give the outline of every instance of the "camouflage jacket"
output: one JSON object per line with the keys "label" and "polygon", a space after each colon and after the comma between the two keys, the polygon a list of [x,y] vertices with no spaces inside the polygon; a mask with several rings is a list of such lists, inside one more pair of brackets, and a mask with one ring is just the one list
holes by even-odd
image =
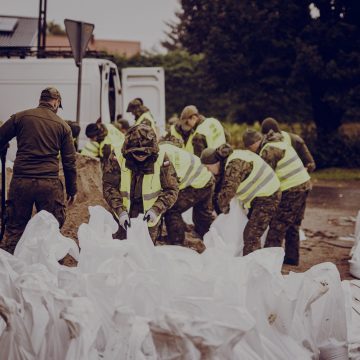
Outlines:
{"label": "camouflage jacket", "polygon": [[226,158],[221,164],[221,174],[216,178],[215,199],[214,207],[217,213],[228,213],[231,199],[234,197],[239,186],[250,174],[254,166],[249,162],[239,159],[235,159],[229,162],[225,170]]}
{"label": "camouflage jacket", "polygon": [[315,161],[303,139],[299,136],[295,134],[291,133],[288,133],[290,137],[291,141],[291,144],[297,153],[305,167],[306,167],[309,173],[314,171],[316,167]]}
{"label": "camouflage jacket", "polygon": [[[262,151],[261,156],[272,168],[275,171],[277,164],[285,155],[285,150],[280,149],[274,146],[269,145]],[[280,133],[276,133],[271,130],[268,134],[264,136],[259,151],[268,143],[282,141],[284,137]],[[311,189],[311,181],[307,181],[300,185],[291,188],[285,191],[306,191]]]}
{"label": "camouflage jacket", "polygon": [[[112,151],[110,156],[104,156],[102,163],[102,167],[103,175],[102,179],[103,187],[103,194],[105,199],[115,214],[119,214],[123,211],[126,211],[120,194],[121,174],[120,167],[114,153]],[[160,178],[162,190],[155,203],[152,208],[158,215],[162,214],[167,210],[173,206],[177,199],[179,190],[178,185],[178,181],[174,167],[165,154],[164,161],[160,171]],[[135,217],[140,213],[143,213],[142,194],[142,183],[144,174],[153,173],[154,163],[142,164],[141,169],[135,162],[131,163],[127,160],[127,165],[132,171],[132,175],[130,197],[131,208],[130,209],[130,216]]]}

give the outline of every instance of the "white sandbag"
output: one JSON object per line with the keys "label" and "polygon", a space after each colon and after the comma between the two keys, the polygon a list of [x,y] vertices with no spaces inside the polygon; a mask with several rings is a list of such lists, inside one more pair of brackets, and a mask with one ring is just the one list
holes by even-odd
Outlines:
{"label": "white sandbag", "polygon": [[73,298],[71,305],[64,308],[60,315],[61,318],[65,320],[68,326],[71,340],[67,352],[65,360],[98,360],[99,355],[95,347],[95,342],[100,326],[100,319],[95,308],[88,298]]}
{"label": "white sandbag", "polygon": [[[247,222],[248,221],[244,210],[240,204],[239,200],[235,199],[231,199],[229,214],[221,214],[215,219],[210,228],[216,228],[216,233],[211,231],[204,235],[204,241],[206,248],[219,246],[224,249],[224,243],[226,244],[226,248],[228,252],[235,256],[241,256],[244,244],[243,243],[243,232]],[[218,244],[217,234],[223,241]]]}
{"label": "white sandbag", "polygon": [[136,316],[134,312],[125,307],[117,308],[113,317],[114,327],[109,335],[108,341],[108,345],[103,355],[106,360],[116,360],[120,359],[129,360],[157,360],[158,358],[150,331],[148,323],[146,319]]}
{"label": "white sandbag", "polygon": [[307,271],[307,275],[312,277],[315,281],[326,286],[328,290],[324,295],[311,305],[312,319],[312,331],[315,336],[316,344],[320,351],[320,360],[331,360],[335,359],[344,360],[348,359],[347,334],[346,314],[344,297],[342,291],[340,275],[335,265],[328,262],[313,266],[310,270]]}
{"label": "white sandbag", "polygon": [[182,212],[182,217],[185,223],[190,224],[188,225],[193,225],[193,221],[192,219],[193,213],[193,209],[192,207],[186,211],[183,214]]}
{"label": "white sandbag", "polygon": [[88,225],[98,236],[99,241],[108,240],[112,240],[112,236],[118,229],[118,225],[109,211],[108,211],[101,206],[89,206],[88,208],[90,215]]}
{"label": "white sandbag", "polygon": [[342,281],[342,287],[344,295],[346,312],[347,329],[347,333],[349,350],[349,359],[354,360],[360,359],[360,301],[359,303],[360,295],[360,280],[353,280],[349,281],[345,280],[347,281]]}
{"label": "white sandbag", "polygon": [[356,219],[355,232],[355,242],[350,252],[350,256],[352,256],[352,257],[349,261],[349,270],[351,275],[358,279],[360,279],[360,211],[359,211]]}
{"label": "white sandbag", "polygon": [[23,318],[24,310],[21,305],[14,300],[3,296],[0,293],[0,316],[6,324],[6,328],[2,332],[0,338],[0,359],[23,360],[38,360],[33,349],[29,335],[24,324]]}
{"label": "white sandbag", "polygon": [[33,217],[28,223],[23,234],[20,239],[15,249],[14,255],[18,258],[22,260],[27,264],[33,264],[40,263],[46,265],[50,272],[55,273],[63,267],[57,262],[68,254],[72,255],[77,260],[79,256],[79,250],[76,244],[73,240],[62,235],[59,229],[59,225],[55,217],[47,211],[42,210]]}

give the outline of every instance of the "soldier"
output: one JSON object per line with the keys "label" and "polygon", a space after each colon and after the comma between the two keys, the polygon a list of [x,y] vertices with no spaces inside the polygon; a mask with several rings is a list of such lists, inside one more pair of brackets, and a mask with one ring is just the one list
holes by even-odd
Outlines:
{"label": "soldier", "polygon": [[197,108],[193,105],[189,105],[184,108],[181,114],[180,119],[176,124],[170,127],[170,134],[182,140],[183,140],[185,150],[200,157],[201,154],[204,149],[209,147],[214,149],[226,143],[224,129],[219,121],[214,118],[206,118],[199,113]]}
{"label": "soldier", "polygon": [[173,207],[166,211],[165,216],[165,222],[167,230],[169,243],[176,245],[183,245],[185,238],[185,230],[186,226],[182,218],[182,213],[193,207],[193,220],[197,234],[202,238],[208,231],[213,220],[212,211],[213,211],[212,200],[215,183],[212,175],[201,163],[199,158],[174,145],[169,142],[164,142],[159,145],[161,150],[165,151],[174,167],[179,180],[179,194],[176,202]]}
{"label": "soldier", "polygon": [[314,171],[316,167],[315,162],[308,148],[303,139],[299,136],[295,134],[286,132],[285,131],[281,131],[278,122],[274,119],[270,117],[265,119],[264,119],[261,125],[261,131],[265,136],[271,129],[276,133],[281,133],[283,136],[285,142],[293,147],[297,153],[309,173]]}
{"label": "soldier", "polygon": [[65,220],[64,190],[58,174],[59,168],[59,152],[61,156],[65,180],[68,204],[72,204],[75,200],[77,191],[76,178],[75,150],[70,127],[56,113],[61,104],[61,96],[57,89],[50,87],[41,92],[39,107],[14,114],[0,129],[0,149],[13,138],[17,137],[17,152],[13,170],[13,176],[10,186],[7,204],[7,211],[8,217],[4,240],[0,247],[12,254],[31,216],[34,203],[37,211],[45,210],[53,214],[58,221],[61,228]]}
{"label": "soldier", "polygon": [[150,236],[155,244],[158,235],[161,216],[175,204],[179,192],[177,176],[174,168],[164,150],[159,149],[155,132],[149,125],[141,124],[130,128],[126,134],[122,149],[116,147],[112,153],[108,145],[104,147],[103,176],[103,191],[104,197],[118,220],[120,227],[116,237],[122,239],[126,238],[126,230],[131,224],[131,218],[135,218],[140,214],[145,213],[144,218],[148,223]]}
{"label": "soldier", "polygon": [[217,184],[215,194],[215,208],[218,213],[229,213],[230,202],[233,197],[237,197],[249,211],[247,216],[249,220],[245,227],[243,235],[244,241],[243,256],[261,248],[260,239],[270,222],[272,217],[276,210],[281,199],[280,183],[271,167],[259,156],[247,150],[233,150],[227,143],[216,149],[209,148],[204,150],[201,155],[201,162],[217,177]]}
{"label": "soldier", "polygon": [[135,125],[137,125],[143,123],[148,125],[152,127],[155,132],[157,132],[155,121],[149,109],[146,106],[145,107],[141,98],[136,98],[129,102],[126,112],[130,112],[134,115],[135,121]]}
{"label": "soldier", "polygon": [[127,131],[130,127],[129,123],[126,119],[122,119],[120,115],[114,124],[118,130],[119,130],[125,135]]}
{"label": "soldier", "polygon": [[304,214],[306,205],[306,199],[311,188],[310,177],[301,160],[292,146],[285,142],[282,134],[276,133],[271,130],[263,137],[259,132],[249,129],[244,134],[244,145],[252,151],[259,152],[261,157],[274,169],[276,174],[280,181],[280,188],[282,192],[282,197],[277,211],[270,223],[270,228],[265,243],[265,247],[281,246],[285,237],[285,253],[284,264],[298,265],[299,261],[299,231]]}
{"label": "soldier", "polygon": [[121,148],[123,144],[124,140],[124,134],[113,125],[111,124],[105,124],[101,123],[101,118],[95,123],[90,123],[86,128],[85,132],[90,141],[86,143],[84,147],[81,151],[81,154],[102,159],[103,155],[103,149],[106,144],[110,144],[113,148],[117,147]]}

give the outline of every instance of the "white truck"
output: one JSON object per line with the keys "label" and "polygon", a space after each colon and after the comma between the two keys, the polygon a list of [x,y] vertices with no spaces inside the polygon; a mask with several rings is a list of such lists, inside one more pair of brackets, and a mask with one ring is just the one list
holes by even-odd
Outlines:
{"label": "white truck", "polygon": [[[111,60],[86,58],[83,61],[80,118],[81,132],[79,138],[80,150],[86,141],[85,130],[87,124],[96,121],[100,116],[105,124],[112,122],[120,115],[132,124],[133,120],[132,114],[126,113],[127,103],[134,98],[139,97],[143,99],[145,105],[149,108],[155,119],[160,130],[165,127],[165,81],[164,70],[158,67],[146,68],[127,68],[122,71],[121,81],[116,65]],[[65,120],[76,120],[77,98],[77,88],[78,70],[73,59],[57,58],[51,58],[41,59],[29,57],[24,59],[11,59],[0,58],[0,120],[5,121],[14,113],[37,106],[41,90],[49,86],[55,86],[61,93],[63,109],[59,109],[58,115]],[[10,161],[15,158],[16,144],[14,140],[8,153]]]}

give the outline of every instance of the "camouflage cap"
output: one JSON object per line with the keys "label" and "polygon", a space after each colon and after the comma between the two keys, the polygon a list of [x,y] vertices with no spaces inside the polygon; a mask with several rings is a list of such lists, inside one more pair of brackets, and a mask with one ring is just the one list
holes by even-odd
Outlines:
{"label": "camouflage cap", "polygon": [[199,115],[198,109],[193,105],[187,105],[182,111],[180,118],[181,121],[184,121],[188,119],[193,115]]}
{"label": "camouflage cap", "polygon": [[126,112],[130,112],[136,109],[137,108],[141,107],[143,104],[141,100],[142,99],[136,98],[129,102]]}
{"label": "camouflage cap", "polygon": [[46,100],[53,99],[58,99],[60,100],[60,104],[59,107],[62,108],[62,104],[61,101],[62,101],[60,93],[55,87],[48,87],[43,90],[42,91],[40,97],[40,101],[43,100],[48,101]]}
{"label": "camouflage cap", "polygon": [[125,140],[123,145],[122,150],[124,156],[127,154],[137,151],[147,152],[149,154],[154,154],[159,152],[159,150],[156,133],[154,131],[151,126],[144,124],[139,124],[129,128],[125,136]]}
{"label": "camouflage cap", "polygon": [[246,131],[244,132],[242,137],[244,145],[247,148],[259,141],[262,140],[263,136],[261,133],[253,129],[246,129]]}
{"label": "camouflage cap", "polygon": [[267,134],[270,130],[273,130],[275,132],[280,132],[280,128],[278,122],[273,118],[269,117],[269,118],[264,119],[261,125],[261,131],[263,134]]}

